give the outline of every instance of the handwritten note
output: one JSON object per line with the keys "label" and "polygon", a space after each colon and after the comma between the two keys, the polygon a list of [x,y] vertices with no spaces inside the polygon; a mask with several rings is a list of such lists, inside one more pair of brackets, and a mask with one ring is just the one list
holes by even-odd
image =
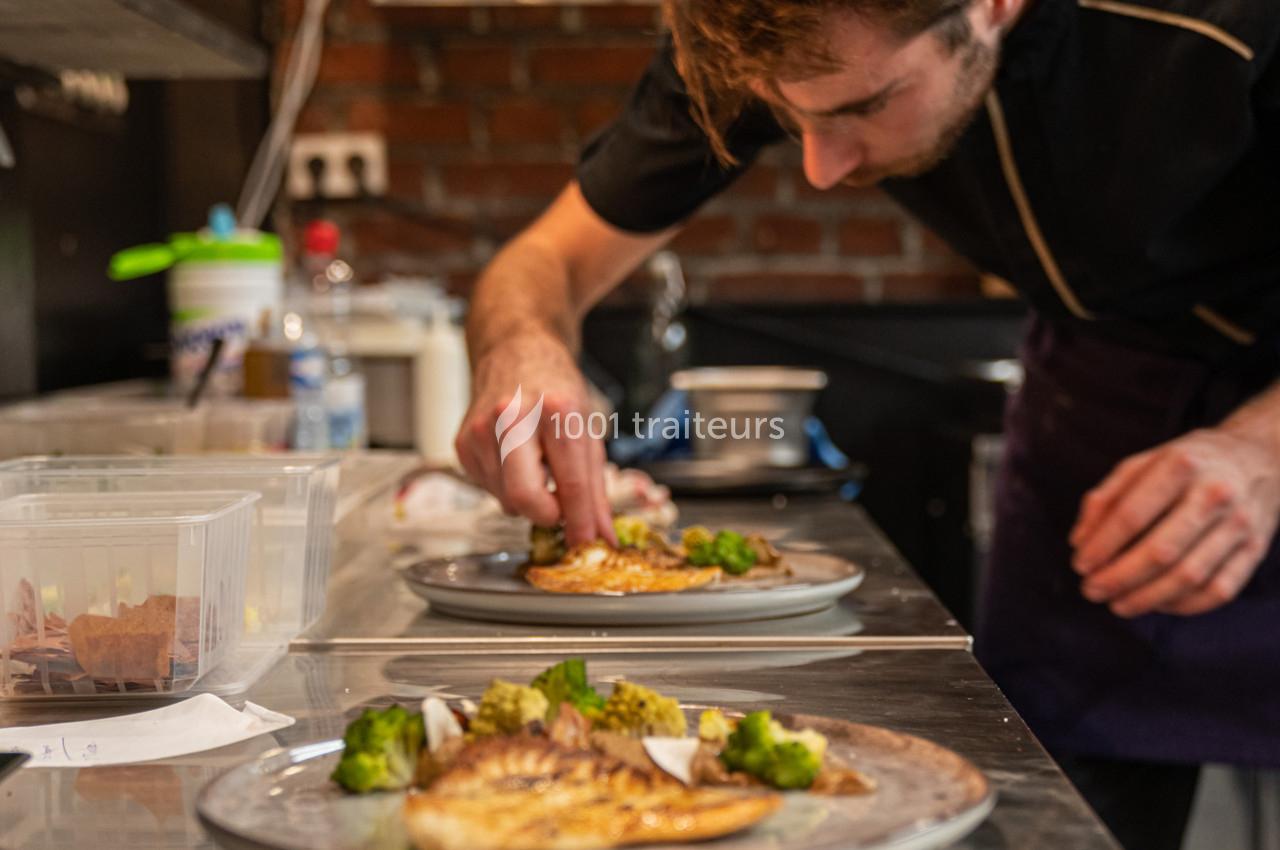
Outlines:
{"label": "handwritten note", "polygon": [[294,719],[248,702],[240,712],[215,695],[202,694],[162,708],[134,714],[88,721],[0,729],[0,752],[22,751],[32,755],[26,767],[77,767],[137,763],[205,751],[232,744],[293,725]]}

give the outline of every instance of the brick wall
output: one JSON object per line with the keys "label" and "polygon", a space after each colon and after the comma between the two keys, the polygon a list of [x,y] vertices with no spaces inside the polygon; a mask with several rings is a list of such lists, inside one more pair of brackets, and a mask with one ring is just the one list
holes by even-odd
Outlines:
{"label": "brick wall", "polygon": [[[532,218],[569,179],[579,146],[617,113],[652,52],[660,28],[655,5],[378,7],[365,0],[332,0],[319,82],[301,118],[300,131],[375,130],[386,134],[391,188],[385,201],[327,203],[322,212],[343,224],[349,253],[366,281],[390,273],[446,275],[452,289],[463,292],[498,246]],[[695,299],[782,300],[919,300],[972,297],[978,293],[978,276],[879,192],[844,188],[818,193],[803,180],[795,147],[771,151],[726,194],[705,206],[676,240]],[[301,0],[278,0],[269,13],[279,68],[302,9]],[[278,218],[285,226],[315,212],[284,205]],[[620,300],[641,295],[644,282],[638,278],[614,296]]]}

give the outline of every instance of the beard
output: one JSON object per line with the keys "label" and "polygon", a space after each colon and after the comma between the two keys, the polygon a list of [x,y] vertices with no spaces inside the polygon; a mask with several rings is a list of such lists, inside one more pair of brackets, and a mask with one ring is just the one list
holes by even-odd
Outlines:
{"label": "beard", "polygon": [[854,187],[869,187],[888,179],[917,177],[930,171],[946,159],[967,131],[981,110],[987,94],[993,85],[999,62],[999,48],[974,39],[959,49],[963,51],[954,92],[949,99],[952,106],[944,116],[932,143],[923,151],[885,165],[859,168],[844,177],[841,182]]}

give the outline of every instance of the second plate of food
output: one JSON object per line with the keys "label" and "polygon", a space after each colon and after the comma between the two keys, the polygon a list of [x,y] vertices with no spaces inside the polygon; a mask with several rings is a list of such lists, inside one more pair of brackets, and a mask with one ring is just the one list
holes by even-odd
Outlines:
{"label": "second plate of food", "polygon": [[732,579],[678,592],[645,592],[553,593],[533,587],[524,577],[529,554],[521,550],[426,560],[410,566],[404,573],[410,589],[429,602],[436,612],[450,616],[515,623],[570,625],[661,625],[731,622],[785,617],[825,610],[859,586],[865,576],[863,569],[850,561],[824,553],[782,550],[788,569],[763,579]]}

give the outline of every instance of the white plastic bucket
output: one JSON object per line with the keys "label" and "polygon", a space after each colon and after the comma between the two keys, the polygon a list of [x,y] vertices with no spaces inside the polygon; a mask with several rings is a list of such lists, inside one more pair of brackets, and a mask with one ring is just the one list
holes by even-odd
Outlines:
{"label": "white plastic bucket", "polygon": [[277,262],[212,261],[179,262],[169,272],[168,291],[171,319],[171,373],[175,384],[182,393],[193,387],[208,358],[214,338],[222,337],[224,347],[209,389],[215,395],[235,394],[241,389],[244,354],[251,339],[266,334],[283,303],[284,287],[282,265]]}

